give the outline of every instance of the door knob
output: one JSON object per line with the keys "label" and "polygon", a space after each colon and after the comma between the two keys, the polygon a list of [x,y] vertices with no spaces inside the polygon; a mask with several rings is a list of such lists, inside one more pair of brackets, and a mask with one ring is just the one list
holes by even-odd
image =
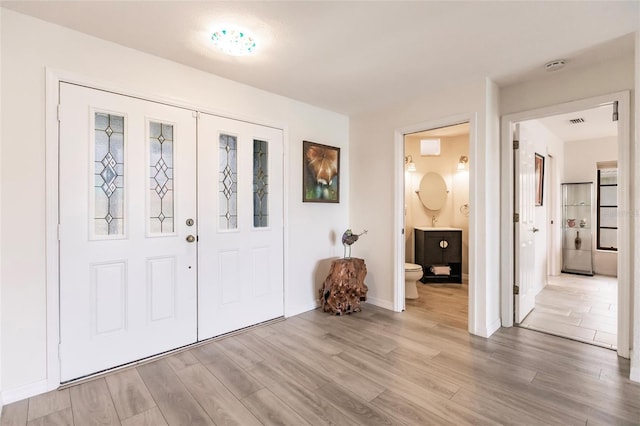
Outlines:
{"label": "door knob", "polygon": [[534,233],[535,233],[539,231],[539,229],[534,227],[532,229],[533,234]]}
{"label": "door knob", "polygon": [[196,239],[193,235],[189,235],[186,237],[186,241],[190,243],[193,243]]}

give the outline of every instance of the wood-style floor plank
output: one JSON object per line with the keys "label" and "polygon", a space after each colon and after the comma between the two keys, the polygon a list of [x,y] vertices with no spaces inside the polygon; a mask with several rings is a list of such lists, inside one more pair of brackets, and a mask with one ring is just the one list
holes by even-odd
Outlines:
{"label": "wood-style floor plank", "polygon": [[157,361],[137,367],[141,377],[146,385],[168,424],[172,426],[185,425],[205,425],[209,426],[214,425],[214,423],[185,387],[179,378],[164,358]]}
{"label": "wood-style floor plank", "polygon": [[154,401],[136,369],[129,369],[106,376],[105,379],[109,389],[117,412],[120,419],[123,420],[146,411],[156,406]]}
{"label": "wood-style floor plank", "polygon": [[149,410],[145,411],[134,416],[128,418],[122,421],[122,426],[167,426],[167,423],[162,414],[160,410],[156,407]]}
{"label": "wood-style floor plank", "polygon": [[33,419],[27,422],[27,426],[73,426],[74,424],[73,415],[71,407],[68,407],[58,411],[52,412],[44,416]]}
{"label": "wood-style floor plank", "polygon": [[71,403],[68,389],[58,390],[45,393],[34,397],[30,399],[29,403],[28,416],[27,420],[30,421],[70,407]]}
{"label": "wood-style floor plank", "polygon": [[202,364],[196,364],[186,368],[181,371],[180,378],[192,395],[204,409],[216,425],[237,425],[258,426],[261,424],[233,394],[233,393],[208,370]]}
{"label": "wood-style floor plank", "polygon": [[3,426],[21,426],[26,425],[28,414],[29,399],[23,399],[25,400],[18,401],[11,404],[5,405],[2,409],[2,414],[0,418],[0,424]]}
{"label": "wood-style floor plank", "polygon": [[103,425],[107,426],[116,425],[121,425],[105,380],[103,378],[90,381],[73,387],[69,389],[70,395],[72,402],[72,411],[75,424],[80,425]]}
{"label": "wood-style floor plank", "polygon": [[288,425],[308,425],[310,424],[288,406],[287,406],[269,390],[264,388],[242,399],[242,401],[265,426]]}
{"label": "wood-style floor plank", "polygon": [[[640,384],[629,381],[630,361],[618,357],[614,351],[522,328],[502,328],[487,340],[466,332],[466,316],[462,309],[440,312],[452,307],[456,296],[459,304],[467,304],[465,292],[422,286],[436,293],[443,306],[433,303],[429,310],[411,306],[403,313],[392,312],[364,303],[362,312],[338,318],[315,309],[275,324],[269,324],[114,373],[55,394],[46,394],[4,406],[1,426],[118,424],[131,425],[315,424],[362,425],[389,424],[397,425],[448,424],[462,425],[525,424],[578,425],[640,425]],[[589,322],[603,313],[600,306],[588,318]]]}

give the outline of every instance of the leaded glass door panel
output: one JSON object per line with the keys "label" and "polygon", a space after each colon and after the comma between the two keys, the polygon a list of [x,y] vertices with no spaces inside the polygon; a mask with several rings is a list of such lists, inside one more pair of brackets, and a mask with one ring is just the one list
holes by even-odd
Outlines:
{"label": "leaded glass door panel", "polygon": [[284,312],[283,267],[283,135],[281,130],[201,113],[198,126],[198,210],[199,230],[198,259],[199,341],[208,338],[282,316]]}
{"label": "leaded glass door panel", "polygon": [[189,234],[196,235],[195,226],[187,226],[187,219],[196,219],[196,120],[192,111],[61,82],[60,89],[60,276],[61,380],[67,381],[195,342],[197,325],[196,284],[196,244],[185,240]]}

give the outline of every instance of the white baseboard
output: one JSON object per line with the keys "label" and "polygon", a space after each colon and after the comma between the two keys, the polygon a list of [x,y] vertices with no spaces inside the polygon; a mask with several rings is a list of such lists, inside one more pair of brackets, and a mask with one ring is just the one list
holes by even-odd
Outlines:
{"label": "white baseboard", "polygon": [[367,296],[366,302],[373,305],[389,310],[393,311],[394,307],[393,302],[373,297]]}
{"label": "white baseboard", "polygon": [[286,318],[290,317],[306,312],[313,310],[321,306],[319,300],[314,300],[313,302],[306,304],[302,305],[290,306],[285,309],[284,315]]}
{"label": "white baseboard", "polygon": [[496,331],[501,327],[501,320],[498,318],[489,325],[490,326],[476,328],[475,330],[469,330],[470,333],[476,335],[480,337],[488,338]]}
{"label": "white baseboard", "polygon": [[4,404],[8,404],[28,398],[37,395],[48,392],[50,390],[52,390],[48,388],[48,382],[46,379],[40,381],[21,386],[17,388],[2,391],[2,395],[1,397]]}
{"label": "white baseboard", "polygon": [[631,366],[630,371],[630,380],[636,382],[640,383],[640,350],[632,350],[630,356],[631,361],[630,362]]}

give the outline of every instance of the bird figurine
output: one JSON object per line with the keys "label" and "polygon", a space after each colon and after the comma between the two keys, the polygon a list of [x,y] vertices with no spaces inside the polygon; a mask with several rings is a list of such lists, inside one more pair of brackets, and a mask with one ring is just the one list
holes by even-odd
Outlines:
{"label": "bird figurine", "polygon": [[[365,230],[360,234],[353,234],[352,229],[347,229],[344,233],[342,237],[342,241],[344,248],[344,259],[351,259],[351,245],[356,242],[360,238],[358,237],[365,234],[369,231]],[[347,246],[349,254],[347,257]]]}

